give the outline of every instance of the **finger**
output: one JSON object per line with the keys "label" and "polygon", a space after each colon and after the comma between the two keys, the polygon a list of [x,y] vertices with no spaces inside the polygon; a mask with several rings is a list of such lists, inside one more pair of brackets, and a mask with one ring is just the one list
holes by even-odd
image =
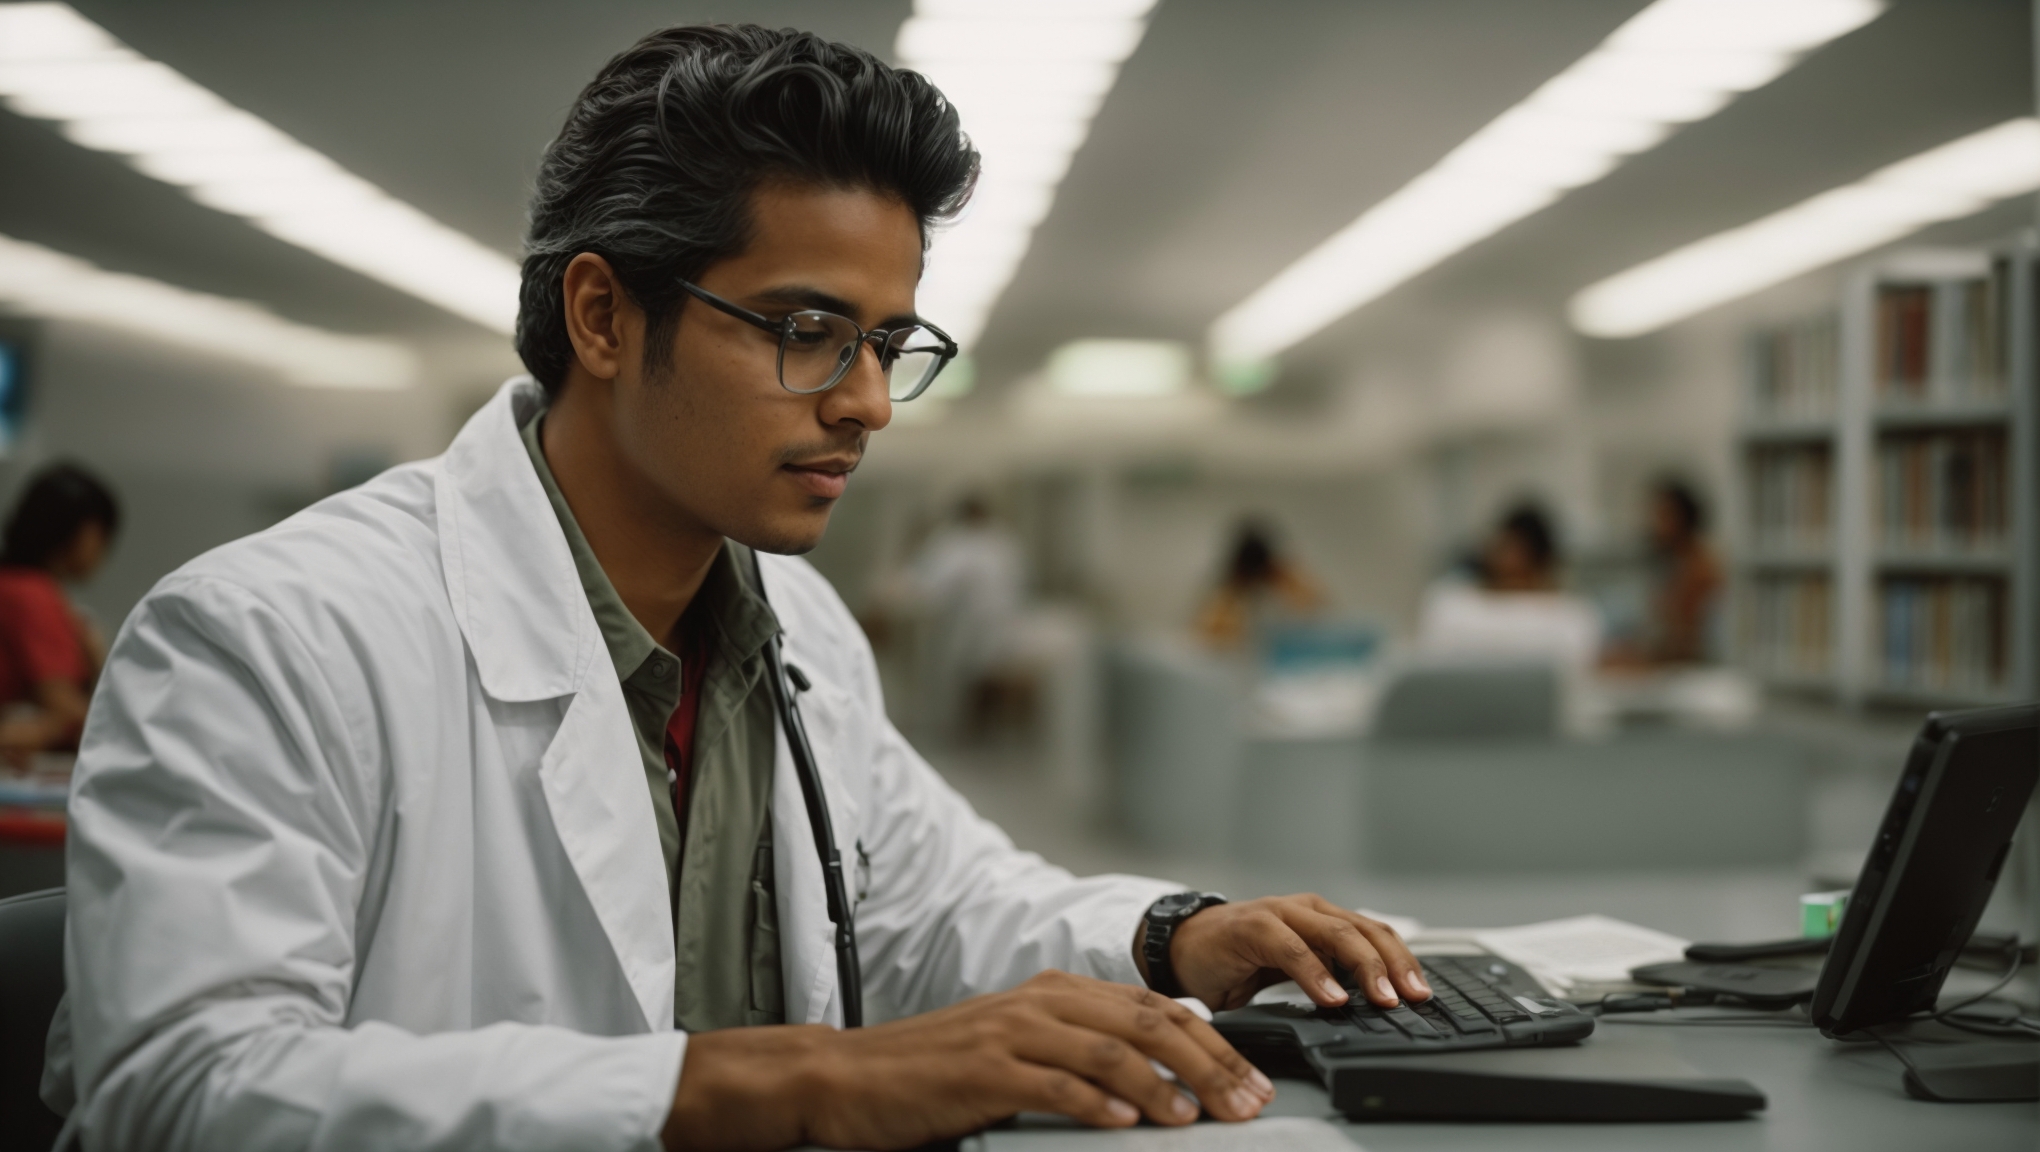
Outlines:
{"label": "finger", "polygon": [[[1177,1077],[1216,1118],[1239,1121],[1256,1115],[1273,1095],[1261,1089],[1252,1070],[1235,1052],[1231,1061],[1223,1060],[1191,1036],[1191,1026],[1209,1027],[1186,1009],[1166,998],[1150,992],[1131,997],[1110,990],[1110,985],[1097,985],[1095,989],[1077,990],[1054,1008],[1055,1015],[1069,1023],[1119,1040],[1143,1057],[1160,1063]],[[1127,1097],[1132,1103],[1143,1104],[1143,1099]]]}
{"label": "finger", "polygon": [[1067,1070],[1023,1062],[1013,1079],[1018,1110],[1064,1115],[1090,1126],[1102,1128],[1122,1128],[1137,1124],[1141,1112],[1132,1105]]}
{"label": "finger", "polygon": [[[1347,1003],[1349,996],[1311,946],[1277,911],[1269,910],[1250,917],[1240,926],[1241,939],[1236,946],[1249,961],[1260,967],[1278,970],[1296,983],[1317,1005],[1334,1008]],[[1284,908],[1283,912],[1295,913],[1298,909]]]}
{"label": "finger", "polygon": [[1030,1031],[1015,1044],[1013,1052],[1023,1060],[1077,1075],[1106,1093],[1134,1107],[1158,1124],[1179,1125],[1194,1122],[1199,1108],[1160,1075],[1137,1047],[1116,1035],[1055,1020]]}
{"label": "finger", "polygon": [[1320,897],[1313,897],[1313,905],[1320,912],[1354,926],[1373,947],[1395,987],[1405,996],[1418,1001],[1430,999],[1432,991],[1422,974],[1421,962],[1411,953],[1406,942],[1388,925],[1332,904]]}
{"label": "finger", "polygon": [[1290,924],[1319,955],[1331,959],[1352,973],[1354,983],[1372,1003],[1382,1007],[1392,1007],[1401,1002],[1401,993],[1389,976],[1389,970],[1374,942],[1357,926],[1344,919],[1298,908],[1291,913]]}
{"label": "finger", "polygon": [[1222,1067],[1266,1100],[1272,1100],[1275,1093],[1272,1081],[1233,1047],[1208,1020],[1190,1007],[1149,990],[1129,985],[1110,985],[1113,989],[1135,1004],[1156,1006],[1169,1013],[1170,1019]]}

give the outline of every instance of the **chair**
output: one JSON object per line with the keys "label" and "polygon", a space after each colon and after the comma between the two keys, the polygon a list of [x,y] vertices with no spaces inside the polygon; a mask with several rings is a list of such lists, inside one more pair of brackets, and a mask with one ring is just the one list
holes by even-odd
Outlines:
{"label": "chair", "polygon": [[56,888],[0,899],[0,1133],[10,1134],[0,1141],[10,1148],[49,1148],[55,1143],[63,1122],[42,1103],[39,1094],[48,1029],[64,990],[65,889]]}

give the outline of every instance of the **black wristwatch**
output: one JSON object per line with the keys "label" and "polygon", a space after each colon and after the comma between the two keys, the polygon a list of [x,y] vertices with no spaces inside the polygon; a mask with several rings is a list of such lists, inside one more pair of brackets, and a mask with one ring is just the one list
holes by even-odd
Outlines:
{"label": "black wristwatch", "polygon": [[1151,905],[1144,916],[1145,930],[1143,944],[1143,954],[1147,967],[1148,984],[1154,990],[1172,998],[1186,995],[1173,970],[1170,951],[1175,929],[1191,916],[1209,907],[1228,902],[1224,896],[1214,893],[1203,893],[1191,891],[1172,894],[1160,898]]}

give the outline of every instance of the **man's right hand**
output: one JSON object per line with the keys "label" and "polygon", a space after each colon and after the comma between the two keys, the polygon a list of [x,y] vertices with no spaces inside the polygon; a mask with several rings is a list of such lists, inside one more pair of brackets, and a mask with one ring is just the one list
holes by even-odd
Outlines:
{"label": "man's right hand", "polygon": [[818,1026],[738,1028],[692,1036],[663,1138],[667,1150],[757,1152],[809,1144],[842,1149],[899,1149],[969,1133],[1022,1111],[1058,1113],[1098,1127],[1127,1127],[1144,1116],[1161,1125],[1184,1125],[1196,1119],[1198,1110],[1148,1063],[1157,1060],[1196,1093],[1210,1115],[1229,1122],[1251,1119],[1273,1098],[1273,1086],[1200,1017],[1153,991],[1049,971],[1008,992],[982,996],[930,1013],[873,1027],[844,1031]]}

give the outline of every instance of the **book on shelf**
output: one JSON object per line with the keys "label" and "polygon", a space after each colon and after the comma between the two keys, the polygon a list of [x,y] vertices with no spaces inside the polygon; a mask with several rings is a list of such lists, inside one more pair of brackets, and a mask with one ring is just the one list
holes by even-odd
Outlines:
{"label": "book on shelf", "polygon": [[1828,315],[1753,334],[1751,350],[1754,410],[1768,418],[1816,417],[1832,413],[1839,384],[1839,335],[1835,317]]}
{"label": "book on shelf", "polygon": [[1887,435],[1879,439],[1877,456],[1879,533],[1881,543],[1889,550],[1923,554],[1992,552],[2004,548],[2007,529],[2007,440],[2002,428]]}
{"label": "book on shelf", "polygon": [[1743,646],[1750,663],[1762,674],[1786,678],[1815,678],[1827,675],[1831,667],[1831,580],[1826,574],[1765,575],[1752,579],[1745,605]]}
{"label": "book on shelf", "polygon": [[1938,692],[1996,691],[2004,686],[2006,669],[2006,584],[2001,578],[1954,576],[1907,577],[1888,578],[1879,585],[1878,607],[1882,683],[1887,689]]}
{"label": "book on shelf", "polygon": [[2002,319],[2004,288],[1999,274],[1965,280],[1885,284],[1877,288],[1873,378],[1879,400],[1900,405],[1993,402],[2004,398],[2006,379]]}
{"label": "book on shelf", "polygon": [[1815,444],[1765,445],[1751,449],[1749,469],[1752,539],[1760,551],[1808,553],[1827,547],[1831,521],[1832,450],[1826,443]]}

